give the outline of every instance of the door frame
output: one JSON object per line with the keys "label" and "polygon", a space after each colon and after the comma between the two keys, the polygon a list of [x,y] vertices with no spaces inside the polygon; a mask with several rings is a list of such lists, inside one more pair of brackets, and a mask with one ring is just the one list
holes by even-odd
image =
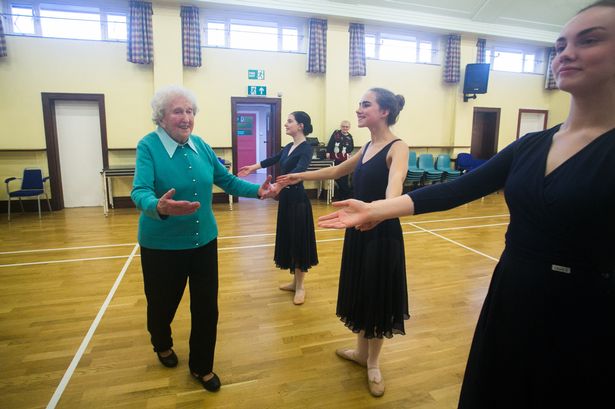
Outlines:
{"label": "door frame", "polygon": [[[275,155],[281,146],[281,98],[257,97],[231,97],[232,148],[232,160],[233,174],[237,174],[237,130],[236,121],[238,105],[247,105],[252,104],[269,105],[271,114],[269,128],[271,132],[271,138],[267,138],[267,156],[270,157]],[[279,175],[278,166],[267,169],[267,174],[272,175],[273,181]]]}
{"label": "door frame", "polygon": [[519,139],[520,135],[519,136],[520,131],[521,117],[523,113],[531,113],[544,114],[544,118],[543,129],[544,131],[547,127],[548,117],[548,110],[528,109],[519,109],[518,114],[517,128],[516,135],[516,139]]}
{"label": "door frame", "polygon": [[61,93],[46,93],[41,93],[45,136],[47,151],[47,159],[50,179],[51,199],[52,209],[57,210],[64,209],[63,191],[61,179],[61,172],[55,106],[56,101],[93,101],[98,103],[102,153],[103,168],[108,168],[108,151],[106,121],[104,94]]}
{"label": "door frame", "polygon": [[[471,145],[470,151],[472,152],[473,141],[474,137],[475,127],[475,122],[478,114],[488,113],[496,115],[495,125],[495,132],[493,140],[493,147],[492,145],[493,155],[490,156],[495,155],[498,151],[499,137],[499,133],[501,113],[501,108],[475,107],[473,108],[472,131],[470,146]],[[484,142],[482,139],[481,143],[484,147]]]}

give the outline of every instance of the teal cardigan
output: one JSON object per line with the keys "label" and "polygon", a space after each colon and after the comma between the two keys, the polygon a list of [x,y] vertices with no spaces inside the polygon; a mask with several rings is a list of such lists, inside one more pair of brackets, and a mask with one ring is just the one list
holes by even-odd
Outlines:
{"label": "teal cardigan", "polygon": [[[190,141],[183,145],[176,144],[161,127],[141,139],[137,146],[135,175],[131,197],[137,208],[142,211],[139,221],[138,242],[143,247],[154,249],[175,250],[195,248],[205,245],[217,237],[218,231],[212,208],[212,188],[215,184],[231,195],[257,198],[259,186],[242,180],[231,174],[227,170],[218,160],[213,150],[198,136],[190,135]],[[176,188],[174,200],[200,201],[200,208],[191,215],[161,217],[156,210],[159,198],[171,188]]]}

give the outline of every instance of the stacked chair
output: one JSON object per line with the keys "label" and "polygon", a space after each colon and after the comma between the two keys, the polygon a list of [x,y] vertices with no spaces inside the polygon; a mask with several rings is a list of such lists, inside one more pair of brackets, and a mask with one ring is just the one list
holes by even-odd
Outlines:
{"label": "stacked chair", "polygon": [[421,154],[418,159],[418,168],[424,172],[424,184],[428,184],[430,181],[432,185],[443,180],[444,172],[435,168],[432,154]]}
{"label": "stacked chair", "polygon": [[423,182],[424,171],[417,167],[417,161],[416,152],[410,150],[409,154],[408,165],[408,170],[406,178],[404,184],[408,184],[412,186],[422,186]]}
{"label": "stacked chair", "polygon": [[451,181],[461,176],[461,171],[452,169],[450,165],[451,161],[449,154],[442,154],[437,156],[436,163],[436,169],[444,172],[443,179],[444,183],[445,182]]}

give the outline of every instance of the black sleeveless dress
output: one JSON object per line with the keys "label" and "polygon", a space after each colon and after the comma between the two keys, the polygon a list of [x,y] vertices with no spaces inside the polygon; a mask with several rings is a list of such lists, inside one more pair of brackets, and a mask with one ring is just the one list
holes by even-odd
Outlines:
{"label": "black sleeveless dress", "polygon": [[[342,258],[336,313],[349,329],[356,333],[365,331],[365,338],[390,338],[395,334],[405,334],[404,321],[409,318],[405,261],[404,243],[399,219],[390,219],[382,222],[371,230],[362,232],[353,228],[346,229]],[[391,147],[398,139],[388,144],[364,164],[362,157],[353,174],[354,198],[367,202],[385,199],[389,173],[386,157]]]}

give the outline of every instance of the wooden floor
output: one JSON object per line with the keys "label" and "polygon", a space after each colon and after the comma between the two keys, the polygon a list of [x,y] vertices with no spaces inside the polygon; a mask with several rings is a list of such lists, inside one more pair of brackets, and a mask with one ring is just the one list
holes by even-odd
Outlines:
{"label": "wooden floor", "polygon": [[[385,341],[381,359],[382,373],[387,385],[383,398],[372,398],[367,391],[365,369],[336,357],[335,348],[354,345],[355,336],[334,316],[343,231],[316,229],[320,264],[311,270],[306,280],[307,302],[302,306],[292,305],[292,294],[276,289],[291,276],[275,268],[272,260],[277,202],[241,199],[231,212],[224,203],[214,207],[219,226],[220,282],[220,316],[215,368],[224,385],[217,395],[205,391],[190,376],[187,366],[189,317],[189,296],[185,295],[173,325],[175,347],[181,363],[175,369],[162,368],[150,346],[145,319],[146,307],[136,235],[138,214],[136,210],[115,210],[105,219],[100,208],[70,209],[37,217],[36,213],[14,214],[12,222],[0,219],[0,407],[5,408],[176,408],[455,408],[474,326],[495,264],[502,250],[509,217],[501,194],[495,194],[451,211],[402,219],[405,238],[411,319],[406,323],[406,334]],[[315,217],[332,211],[323,201],[313,201]]]}

